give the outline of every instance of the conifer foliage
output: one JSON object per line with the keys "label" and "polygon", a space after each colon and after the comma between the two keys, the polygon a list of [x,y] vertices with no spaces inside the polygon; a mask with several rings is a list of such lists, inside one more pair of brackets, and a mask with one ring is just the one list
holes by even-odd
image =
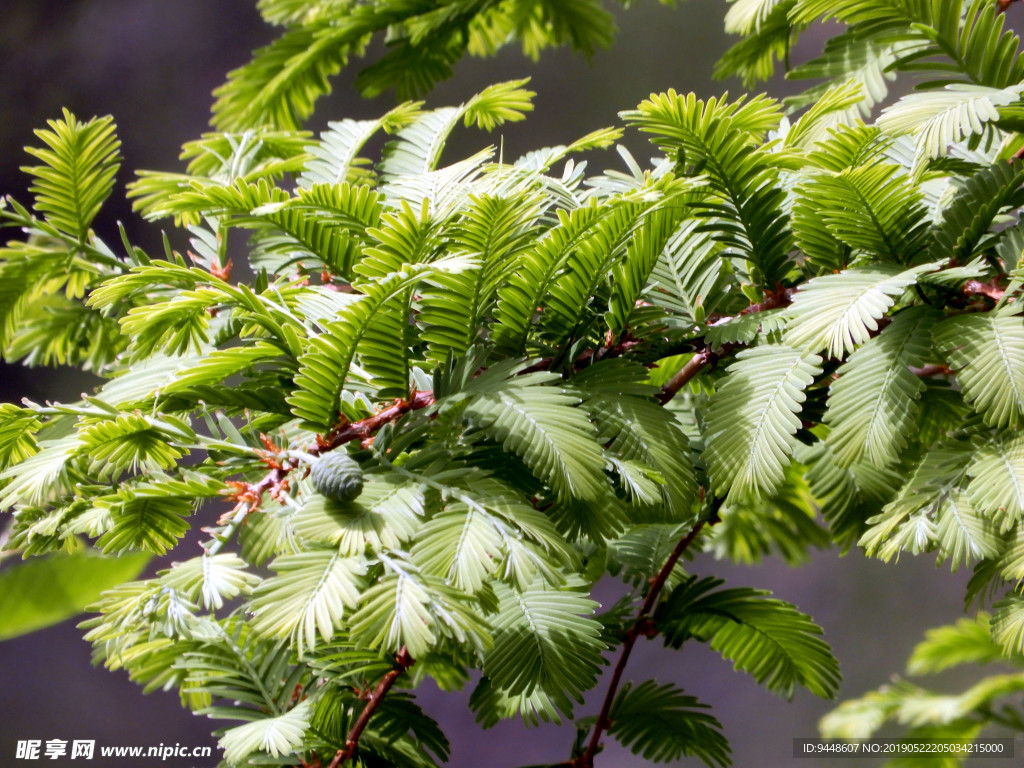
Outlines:
{"label": "conifer foliage", "polygon": [[[146,579],[109,582],[84,625],[98,660],[150,689],[176,689],[186,707],[223,721],[224,764],[435,766],[450,753],[444,732],[416,702],[415,689],[427,677],[448,691],[476,682],[469,702],[480,723],[576,720],[580,737],[551,763],[591,768],[608,738],[655,762],[691,757],[713,767],[729,764],[729,744],[709,705],[668,682],[629,680],[626,662],[640,637],[705,644],[778,696],[837,694],[839,667],[814,620],[781,599],[689,570],[690,554],[706,550],[742,562],[773,554],[796,564],[809,547],[859,547],[882,560],[928,552],[951,567],[974,566],[969,596],[992,610],[932,633],[910,661],[913,675],[961,663],[1024,659],[1024,320],[1022,316],[1024,63],[997,0],[734,0],[725,24],[743,37],[719,67],[750,82],[769,74],[808,25],[833,19],[846,25],[818,57],[789,72],[819,82],[794,99],[659,93],[620,115],[623,124],[510,161],[489,148],[459,159],[443,152],[456,125],[492,130],[532,109],[526,81],[495,84],[458,106],[435,108],[407,100],[376,120],[329,122],[319,136],[300,130],[332,76],[381,32],[392,45],[358,80],[364,94],[394,88],[402,99],[423,93],[464,54],[485,55],[514,40],[529,54],[564,43],[586,53],[609,42],[613,27],[597,0],[426,3],[259,0],[261,12],[284,32],[217,90],[212,133],[184,146],[184,172],[141,172],[128,190],[138,214],[167,230],[163,254],[98,238],[91,225],[114,188],[119,146],[112,119],[62,116],[37,133],[28,202],[4,199],[0,219],[13,237],[0,252],[0,348],[5,361],[82,367],[104,382],[77,402],[0,404],[0,497],[7,550],[91,577],[118,555],[175,552],[175,564]],[[1020,725],[1021,711],[992,704],[1023,687],[1017,673],[988,678],[953,702],[904,683],[843,706],[824,723],[828,734],[861,737],[892,717],[930,734],[970,741],[989,723]],[[648,136],[660,156],[645,170],[622,148],[626,171],[589,176],[577,154],[614,144],[626,130]],[[590,592],[608,574],[624,581],[620,603],[602,607]],[[21,564],[0,571],[29,600],[44,601],[43,579],[15,579]],[[877,109],[899,72],[916,73],[919,88]],[[201,555],[175,549],[190,529],[206,534]]]}

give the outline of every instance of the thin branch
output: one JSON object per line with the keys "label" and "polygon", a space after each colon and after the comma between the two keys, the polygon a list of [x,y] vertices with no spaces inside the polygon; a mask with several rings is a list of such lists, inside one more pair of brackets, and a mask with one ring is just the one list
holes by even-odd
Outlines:
{"label": "thin branch", "polygon": [[332,450],[343,444],[357,439],[365,440],[371,437],[385,425],[395,421],[407,413],[433,405],[436,401],[432,390],[415,391],[408,400],[398,399],[390,406],[383,409],[372,416],[352,423],[345,421],[333,429],[326,438],[319,439],[316,447],[310,449],[309,453],[316,455]]}
{"label": "thin branch", "polygon": [[[409,399],[398,399],[391,405],[364,419],[354,422],[343,421],[324,437],[318,435],[316,445],[310,447],[304,452],[315,457],[358,439],[364,441],[370,440],[382,427],[397,420],[407,413],[427,407],[435,403],[433,391],[414,391]],[[269,472],[255,484],[242,481],[230,481],[233,490],[228,498],[239,503],[229,516],[246,504],[248,514],[259,507],[264,493],[269,491],[273,497],[287,490],[288,476],[298,465],[291,462],[283,463],[278,462],[273,451],[265,451],[261,453],[270,468]],[[265,440],[270,449],[274,445]]]}
{"label": "thin branch", "polygon": [[627,632],[598,716],[595,722],[589,743],[585,751],[571,762],[572,768],[593,768],[594,758],[599,748],[601,737],[611,726],[610,712],[626,666],[637,639],[642,636],[652,636],[651,617],[666,583],[677,563],[705,526],[717,522],[717,510],[722,500],[717,499],[711,503],[711,511],[708,518],[697,523],[678,543],[656,576],[652,579],[646,598],[635,619]]}
{"label": "thin branch", "polygon": [[336,768],[344,762],[353,758],[358,748],[359,740],[370,719],[379,705],[399,676],[416,663],[404,645],[398,652],[395,657],[396,666],[383,676],[376,688],[367,696],[367,703],[348,735],[345,746],[336,753],[328,768]]}
{"label": "thin branch", "polygon": [[[698,351],[669,382],[665,384],[656,398],[663,405],[670,401],[691,380],[707,365],[734,348],[730,345],[726,345],[725,349],[713,354],[707,347]],[[713,315],[708,318],[708,325],[721,325],[742,316],[789,306],[796,291],[796,288],[784,288],[774,292],[769,292],[765,300],[742,309],[736,316],[725,316]]]}
{"label": "thin branch", "polygon": [[1004,13],[1016,0],[997,0],[996,4],[997,8],[997,13],[1000,14]]}
{"label": "thin branch", "polygon": [[910,370],[914,375],[920,378],[926,378],[934,376],[948,376],[953,374],[952,370],[947,365],[941,364],[928,364],[921,367],[911,367]]}
{"label": "thin branch", "polygon": [[997,302],[1001,300],[1005,293],[1004,289],[990,283],[983,283],[973,279],[968,281],[964,284],[963,291],[967,296],[976,295],[983,295]]}
{"label": "thin branch", "polygon": [[691,380],[698,374],[709,361],[711,356],[709,350],[705,349],[697,352],[663,387],[657,398],[662,405],[668,402]]}

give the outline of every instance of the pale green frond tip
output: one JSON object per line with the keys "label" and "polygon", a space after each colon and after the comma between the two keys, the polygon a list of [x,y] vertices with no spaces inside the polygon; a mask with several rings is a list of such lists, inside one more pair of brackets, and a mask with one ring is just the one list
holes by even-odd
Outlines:
{"label": "pale green frond tip", "polygon": [[268,717],[227,730],[221,738],[219,744],[223,748],[225,761],[233,765],[243,765],[249,756],[256,751],[268,753],[273,756],[291,755],[302,743],[305,732],[309,724],[311,702],[303,701],[286,713],[275,717]]}
{"label": "pale green frond tip", "polygon": [[81,123],[69,110],[63,109],[63,120],[48,120],[49,130],[37,129],[35,133],[46,147],[26,147],[26,151],[45,165],[22,167],[23,171],[34,177],[30,190],[35,197],[35,209],[51,224],[84,243],[93,220],[112,191],[115,178],[120,165],[120,141],[116,135],[112,116],[97,117]]}

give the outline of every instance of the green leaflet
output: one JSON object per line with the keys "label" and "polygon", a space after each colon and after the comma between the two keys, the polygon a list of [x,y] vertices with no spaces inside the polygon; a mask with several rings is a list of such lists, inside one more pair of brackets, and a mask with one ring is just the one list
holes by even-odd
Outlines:
{"label": "green leaflet", "polygon": [[1007,163],[1000,162],[983,169],[966,179],[957,195],[944,212],[942,222],[935,234],[935,243],[931,252],[936,259],[953,257],[962,262],[968,262],[987,234],[997,213],[1006,205],[1013,205],[1018,198],[1020,185],[1024,182],[1024,165],[1015,160]]}
{"label": "green leaflet", "polygon": [[[559,225],[550,230],[535,246],[518,258],[505,286],[499,290],[499,302],[495,314],[496,324],[493,329],[494,342],[498,349],[511,354],[520,354],[526,351],[528,338],[532,332],[531,322],[545,298],[555,295],[558,275],[564,274],[566,280],[575,283],[579,281],[568,271],[576,249],[594,234],[605,241],[606,246],[619,240],[623,228],[630,225],[629,209],[624,207],[612,210],[594,204],[566,213],[558,210]],[[560,323],[562,332],[568,333],[573,330],[571,320]],[[590,297],[577,291],[576,298],[582,300]],[[562,307],[561,317],[565,316],[570,307]],[[591,254],[592,259],[613,254]]]}
{"label": "green leaflet", "polygon": [[[688,456],[690,449],[687,439],[680,426],[666,420],[666,414],[647,394],[650,390],[643,384],[647,371],[630,366],[621,360],[609,360],[586,369],[573,380],[586,394],[585,406],[600,429],[599,441],[606,446],[605,451],[620,458],[616,464],[630,500],[638,506],[652,505],[663,509],[671,519],[680,519],[688,515],[695,496],[696,482]],[[632,478],[626,471],[630,465],[639,469]]]}
{"label": "green leaflet", "polygon": [[991,626],[992,639],[1000,645],[1006,655],[1019,655],[1024,652],[1024,599],[1017,595],[1011,595],[995,603],[992,607]]}
{"label": "green leaflet", "polygon": [[913,308],[895,315],[892,323],[850,356],[837,372],[840,376],[831,386],[825,422],[833,428],[826,441],[841,467],[863,461],[884,466],[897,460],[916,430],[917,401],[925,385],[909,368],[923,366],[930,358],[930,333],[935,321],[935,314],[925,308]]}
{"label": "green leaflet", "polygon": [[1019,100],[1022,85],[1000,89],[980,85],[951,84],[941,91],[928,91],[904,96],[895,104],[885,108],[876,123],[885,132],[895,134],[910,133],[916,135],[915,165],[920,166],[927,160],[946,154],[948,146],[985,130],[985,124],[999,119],[1000,114],[997,107],[1007,106]]}
{"label": "green leaflet", "polygon": [[[702,231],[699,220],[689,220],[679,225],[665,244],[652,269],[643,275],[643,281],[654,284],[654,290],[649,291],[647,300],[677,316],[694,321],[702,319],[702,314],[713,312],[724,298],[727,282],[720,246],[710,232]],[[666,226],[662,223],[669,217],[664,213],[655,213],[646,220],[646,227]],[[617,282],[628,279],[628,273],[618,277]]]}
{"label": "green leaflet", "polygon": [[165,393],[171,393],[197,385],[219,383],[231,375],[245,371],[257,363],[277,357],[281,352],[274,345],[259,340],[250,346],[216,350],[203,358],[195,365],[178,371],[176,376],[161,390]]}
{"label": "green leaflet", "polygon": [[[903,739],[948,740],[968,744],[978,737],[982,729],[994,724],[999,716],[994,713],[1011,711],[1010,703],[1024,686],[1024,677],[1019,672],[985,677],[958,693],[938,693],[897,678],[890,683],[857,699],[845,702],[821,720],[821,732],[828,738],[870,738],[890,720],[908,727]],[[1005,629],[986,613],[980,613],[974,619],[960,619],[956,624],[929,630],[924,641],[917,645],[908,664],[908,673],[915,675],[933,674],[959,664],[981,664],[1007,660],[1006,651],[997,640],[996,632]],[[951,756],[948,764],[952,767],[963,762],[960,757]]]}
{"label": "green leaflet", "polygon": [[981,611],[975,618],[961,618],[955,624],[927,630],[924,640],[916,646],[907,663],[907,672],[912,675],[933,674],[954,666],[965,664],[983,664],[1002,660],[1003,654],[1001,646],[993,640],[990,627],[990,616]]}
{"label": "green leaflet", "polygon": [[351,630],[353,637],[362,643],[396,652],[404,645],[415,658],[423,656],[447,639],[466,644],[478,651],[488,646],[490,637],[489,628],[479,617],[479,610],[470,596],[447,585],[440,579],[424,574],[413,564],[395,557],[381,556],[387,573],[363,593],[359,610],[351,617]]}
{"label": "green leaflet", "polygon": [[162,430],[145,418],[136,414],[126,414],[111,420],[100,421],[81,430],[79,434],[79,452],[92,460],[90,471],[103,476],[117,476],[126,471],[134,472],[141,469],[148,472],[173,467],[186,452],[175,448]]}
{"label": "green leaflet", "polygon": [[851,122],[884,100],[889,92],[889,82],[895,80],[895,76],[889,69],[896,61],[900,53],[913,47],[913,43],[872,38],[847,32],[831,38],[826,42],[822,55],[794,67],[788,74],[794,79],[813,79],[824,78],[825,82],[808,88],[800,94],[785,101],[792,109],[812,104],[831,88],[849,86],[857,89],[862,98],[857,109],[846,114],[844,122]]}
{"label": "green leaflet", "polygon": [[335,550],[313,549],[297,554],[278,557],[270,566],[278,575],[262,582],[255,592],[252,605],[255,616],[253,627],[258,634],[290,638],[301,657],[305,650],[314,650],[319,638],[328,643],[340,628],[340,620],[358,606],[366,567],[364,559],[342,557]]}
{"label": "green leaflet", "polygon": [[826,351],[828,355],[841,359],[866,342],[878,327],[878,320],[885,315],[904,291],[916,282],[921,273],[933,269],[935,265],[926,265],[903,271],[894,266],[851,269],[838,274],[814,278],[794,296],[790,319],[784,336],[786,343],[795,348],[813,352]]}
{"label": "green leaflet", "polygon": [[77,435],[53,440],[47,440],[37,443],[38,450],[19,463],[9,467],[0,475],[0,482],[7,482],[0,487],[0,510],[7,510],[16,504],[29,505],[42,503],[51,493],[59,494],[68,488],[73,453],[81,446]]}
{"label": "green leaflet", "polygon": [[1011,306],[997,312],[951,318],[937,326],[934,332],[935,346],[946,355],[968,402],[982,415],[989,425],[1015,428],[1020,425],[1024,416],[1024,319],[1019,314],[1019,310]]}
{"label": "green leaflet", "polygon": [[185,518],[195,512],[191,500],[179,498],[158,498],[130,498],[126,500],[98,500],[93,503],[108,514],[113,525],[96,541],[105,553],[144,550],[160,555],[173,548],[189,529],[189,525]]}
{"label": "green leaflet", "polygon": [[972,479],[967,488],[968,495],[979,511],[989,514],[999,526],[1000,532],[1005,533],[1024,515],[1024,438],[1006,436],[982,447],[978,452],[967,470]]}
{"label": "green leaflet", "polygon": [[823,631],[804,614],[788,603],[766,597],[771,593],[745,588],[737,588],[713,591],[723,583],[720,579],[693,577],[676,589],[656,611],[655,619],[667,645],[677,648],[690,638],[708,643],[726,659],[733,661],[735,668],[749,673],[761,684],[780,696],[792,698],[798,684],[817,695],[828,699],[834,696],[840,680],[838,664],[829,647],[820,637]]}
{"label": "green leaflet", "polygon": [[311,156],[306,162],[299,180],[301,188],[308,189],[318,184],[335,185],[350,180],[350,176],[360,175],[359,155],[367,141],[383,128],[393,130],[410,122],[418,116],[418,107],[412,103],[404,103],[376,120],[359,121],[348,119],[330,122],[327,130],[320,134],[319,141],[306,147]]}
{"label": "green leaflet", "polygon": [[971,503],[966,493],[961,490],[971,456],[969,444],[957,440],[936,445],[917,462],[909,478],[894,499],[884,507],[882,512],[866,521],[871,525],[858,542],[869,554],[887,561],[905,550],[916,554],[934,549],[938,549],[938,562],[950,559],[953,571],[961,564],[998,555],[1002,547],[991,518],[980,514]]}
{"label": "green leaflet", "polygon": [[997,574],[1007,581],[1018,581],[1024,573],[1024,535],[1018,526],[1005,540],[1005,550],[1000,557],[983,561],[976,566],[974,578],[969,585],[967,600],[972,601],[983,590],[988,589],[988,597],[993,596],[1000,583],[996,578]]}
{"label": "green leaflet", "polygon": [[820,372],[820,358],[816,355],[804,355],[789,347],[781,345],[760,345],[738,353],[736,363],[730,366],[709,406],[705,434],[705,456],[715,488],[720,494],[738,498],[759,493],[770,493],[779,485],[796,444],[795,434],[801,425],[797,415],[805,398],[803,392]]}
{"label": "green leaflet", "polygon": [[[665,562],[678,542],[685,534],[684,525],[661,523],[659,524],[642,524],[633,527],[624,534],[609,543],[606,568],[609,572],[637,585],[642,583]],[[684,567],[677,565],[669,576],[668,583],[670,587],[674,587],[686,577]]]}
{"label": "green leaflet", "polygon": [[[802,217],[804,243],[813,238],[824,242],[830,236],[869,260],[883,260],[899,264],[912,264],[927,245],[927,224],[926,211],[920,203],[921,193],[899,166],[876,161],[870,164],[840,169],[835,173],[814,173],[800,190],[805,206]],[[857,280],[855,271],[844,279]],[[878,265],[884,273],[891,265]],[[866,283],[870,271],[865,271],[863,275]]]}
{"label": "green leaflet", "polygon": [[612,726],[609,731],[623,746],[630,747],[632,752],[654,762],[676,761],[685,755],[699,758],[709,767],[730,765],[728,743],[721,733],[721,724],[712,716],[704,711],[709,707],[670,684],[658,685],[653,681],[646,681],[634,687],[627,682],[616,696],[610,715]]}
{"label": "green leaflet", "polygon": [[[596,684],[605,646],[600,637],[600,626],[590,617],[597,604],[578,591],[582,584],[577,582],[555,590],[539,581],[519,593],[501,585],[497,586],[498,612],[493,620],[494,644],[484,657],[483,670],[489,685],[513,697],[533,695],[546,700],[566,716],[572,717],[573,702],[582,702],[582,694]],[[523,716],[527,718],[529,710],[523,706]]]}
{"label": "green leaflet", "polygon": [[[446,139],[461,119],[466,125],[477,124],[490,129],[506,121],[522,120],[525,112],[532,110],[531,100],[534,93],[521,87],[526,84],[526,79],[491,85],[458,107],[448,107],[408,117],[395,140],[385,150],[380,172],[387,179],[415,176],[437,169]],[[390,112],[383,120],[392,120]]]}
{"label": "green leaflet", "polygon": [[252,753],[258,750],[274,756],[291,754],[302,742],[309,720],[310,702],[305,701],[283,714],[273,717],[265,718],[226,730],[219,743],[224,750],[225,760],[233,764],[239,764]]}
{"label": "green leaflet", "polygon": [[744,35],[744,39],[729,48],[715,66],[714,77],[721,78],[733,74],[741,76],[745,87],[750,87],[759,80],[769,78],[775,70],[775,59],[785,59],[793,37],[788,18],[795,1],[757,0],[753,2],[737,2],[727,15],[731,17],[727,23],[727,29]]}
{"label": "green leaflet", "polygon": [[[806,468],[794,462],[786,470],[784,479],[779,489],[770,495],[751,496],[729,501],[719,510],[720,521],[710,530],[709,547],[717,558],[748,564],[758,563],[765,557],[778,556],[791,565],[798,565],[808,561],[811,547],[825,549],[832,543],[827,531],[818,524],[816,502],[803,476]],[[823,508],[831,514],[833,505],[829,504]]]}
{"label": "green leaflet", "polygon": [[48,120],[49,130],[37,130],[35,135],[46,144],[46,148],[28,147],[26,151],[46,165],[22,168],[36,178],[29,190],[36,196],[36,210],[44,214],[49,223],[84,242],[93,220],[111,191],[120,163],[119,142],[111,117],[95,118],[83,123],[65,108],[62,120]]}
{"label": "green leaflet", "polygon": [[34,436],[41,426],[39,419],[30,409],[22,409],[12,404],[4,403],[0,405],[0,469],[5,469],[12,464],[19,463],[36,453],[38,449]]}
{"label": "green leaflet", "polygon": [[437,514],[419,530],[411,552],[412,559],[428,573],[441,577],[467,593],[475,594],[495,577],[524,590],[539,576],[556,587],[562,583],[561,569],[576,561],[576,555],[565,543],[547,517],[519,499],[510,488],[488,478],[469,476],[466,490],[446,486],[441,492],[450,499],[443,511]]}
{"label": "green leaflet", "polygon": [[553,276],[546,293],[537,304],[545,309],[537,321],[537,334],[546,348],[560,348],[588,327],[593,313],[591,306],[613,265],[620,263],[627,254],[626,248],[636,228],[641,226],[646,206],[624,203],[601,213],[593,230],[570,250],[561,271]]}
{"label": "green leaflet", "polygon": [[259,577],[245,570],[246,562],[235,554],[216,554],[197,557],[182,563],[174,563],[172,568],[161,573],[160,582],[168,588],[181,592],[190,600],[197,603],[201,602],[209,611],[223,608],[225,601],[251,592],[253,587],[260,582]]}
{"label": "green leaflet", "polygon": [[416,284],[429,272],[447,268],[458,269],[466,264],[465,260],[453,258],[428,265],[408,265],[408,271],[394,273],[387,279],[376,284],[363,299],[348,305],[338,313],[338,318],[327,325],[324,332],[310,340],[310,348],[299,360],[299,371],[295,379],[295,390],[287,399],[295,414],[313,429],[326,430],[336,421],[341,395],[347,373],[356,355],[360,343],[366,337],[369,343],[376,341],[377,347],[370,347],[369,354],[376,352],[382,372],[393,371],[396,364],[406,371],[407,359],[401,354],[396,356],[392,347],[381,346],[381,341],[371,330],[373,323],[382,316],[390,302],[398,300],[406,294],[407,289]]}
{"label": "green leaflet", "polygon": [[449,236],[450,247],[456,251],[479,254],[480,266],[460,272],[433,275],[420,300],[421,311],[419,320],[423,328],[421,336],[427,343],[429,357],[441,364],[449,355],[459,356],[466,353],[483,335],[482,325],[496,310],[498,288],[508,279],[524,251],[531,246],[531,236],[536,234],[536,221],[541,209],[536,198],[505,198],[488,196],[473,199],[461,214]]}
{"label": "green leaflet", "polygon": [[465,390],[465,404],[460,403],[460,418],[471,430],[482,433],[498,442],[508,451],[519,455],[536,476],[548,483],[560,496],[587,500],[598,498],[604,486],[604,458],[595,440],[594,428],[584,407],[580,405],[582,397],[572,389],[557,384],[557,377],[550,374],[536,373],[507,378],[518,366],[503,365],[493,367],[473,381]]}
{"label": "green leaflet", "polygon": [[724,224],[707,226],[737,255],[748,262],[752,281],[770,290],[784,280],[790,266],[788,253],[792,239],[787,216],[781,209],[782,193],[775,185],[778,175],[775,159],[760,145],[766,132],[777,126],[781,116],[774,100],[759,96],[747,101],[742,98],[733,102],[722,99],[699,100],[692,94],[685,96],[670,92],[653,96],[634,110],[620,113],[626,122],[653,136],[651,140],[663,151],[677,158],[681,171],[690,163],[695,163],[707,173],[716,194],[703,205],[708,214],[722,218]]}
{"label": "green leaflet", "polygon": [[[979,0],[956,0],[942,4],[922,3],[893,4],[843,0],[834,4],[823,0],[798,0],[789,20],[797,32],[815,19],[835,19],[854,26],[850,38],[885,43],[893,39],[885,31],[893,26],[906,27],[909,33],[903,37],[904,44],[895,50],[895,60],[889,63],[889,69],[923,70],[934,76],[942,76],[937,86],[949,81],[951,71],[979,85],[1000,88],[1020,82],[1024,73],[1018,54],[1018,37],[1010,30],[1003,31],[1004,21],[995,6]],[[857,59],[845,60],[836,54],[826,60],[837,77],[854,75]],[[932,56],[941,57],[938,61],[921,66],[918,61]],[[970,30],[970,34],[960,34],[962,28]],[[950,60],[956,64],[948,66]]]}
{"label": "green leaflet", "polygon": [[918,726],[906,734],[906,738],[945,739],[972,742],[982,725],[956,717],[965,714],[972,708],[961,706],[960,697],[934,694],[901,680],[897,685],[869,693],[863,697],[846,702],[822,719],[821,732],[831,738],[870,738],[889,718]]}
{"label": "green leaflet", "polygon": [[328,544],[337,548],[342,555],[353,557],[364,553],[398,549],[413,538],[421,525],[425,502],[424,489],[418,485],[390,475],[370,475],[358,500],[350,502],[337,502],[318,494],[307,494],[301,509],[292,516],[291,521],[296,535],[305,542]]}
{"label": "green leaflet", "polygon": [[[609,327],[614,334],[621,334],[626,331],[637,309],[636,304],[660,263],[665,263],[670,243],[678,226],[682,211],[682,206],[668,205],[649,212],[643,219],[642,223],[628,243],[624,258],[613,265],[612,272],[614,277],[609,302]],[[660,278],[654,278],[663,286],[668,282]],[[652,292],[651,298],[659,297],[660,292]]]}
{"label": "green leaflet", "polygon": [[866,528],[865,522],[877,508],[890,500],[896,492],[901,475],[898,471],[891,468],[880,468],[870,464],[855,464],[846,468],[840,467],[824,442],[818,442],[808,448],[798,448],[797,459],[808,465],[806,477],[811,493],[821,506],[822,514],[828,522],[834,542],[846,551],[858,541]]}

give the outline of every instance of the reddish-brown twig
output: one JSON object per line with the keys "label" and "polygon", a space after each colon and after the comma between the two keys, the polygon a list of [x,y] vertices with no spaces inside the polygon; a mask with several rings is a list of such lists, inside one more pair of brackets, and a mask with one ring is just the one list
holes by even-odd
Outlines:
{"label": "reddish-brown twig", "polygon": [[963,293],[969,296],[974,295],[980,295],[985,296],[997,302],[1003,298],[1005,290],[991,283],[983,283],[977,280],[967,280],[963,287]]}
{"label": "reddish-brown twig", "polygon": [[627,632],[598,716],[593,727],[591,737],[586,748],[571,764],[572,768],[593,768],[594,758],[599,748],[602,735],[611,727],[610,712],[626,666],[634,646],[639,636],[652,636],[651,618],[661,593],[676,564],[703,529],[707,521],[702,520],[695,525],[684,538],[679,541],[659,572],[652,580],[645,600],[635,619]]}
{"label": "reddish-brown twig", "polygon": [[700,372],[710,359],[710,354],[706,348],[697,352],[662,388],[657,397],[658,401],[663,405],[668,402],[691,380]]}
{"label": "reddish-brown twig", "polygon": [[[405,414],[434,404],[435,399],[432,391],[414,391],[410,399],[400,399],[369,417],[355,422],[343,422],[334,428],[326,437],[318,436],[316,445],[309,447],[307,453],[317,455],[333,450],[348,442],[356,440],[368,441],[386,424],[396,421]],[[291,465],[283,466],[277,461],[272,451],[259,451],[261,456],[271,469],[258,482],[228,481],[231,491],[228,498],[246,506],[249,513],[259,507],[264,493],[268,491],[275,495],[287,489],[288,475],[295,467]]]}
{"label": "reddish-brown twig", "polygon": [[918,368],[913,367],[909,368],[916,377],[925,378],[943,375],[947,376],[952,375],[952,371],[947,365],[941,364],[928,364]]}
{"label": "reddish-brown twig", "polygon": [[358,748],[359,740],[371,717],[399,676],[416,663],[404,645],[398,652],[395,657],[396,666],[383,677],[376,687],[367,697],[367,703],[360,715],[348,734],[345,747],[339,750],[335,755],[328,768],[336,768],[344,762],[353,758]]}
{"label": "reddish-brown twig", "polygon": [[310,454],[317,455],[332,450],[348,442],[359,439],[364,440],[372,436],[386,424],[396,421],[406,413],[428,407],[436,402],[432,391],[414,391],[409,399],[398,399],[391,405],[364,419],[351,423],[344,421],[333,429],[325,438],[318,438],[317,445],[309,450]]}

